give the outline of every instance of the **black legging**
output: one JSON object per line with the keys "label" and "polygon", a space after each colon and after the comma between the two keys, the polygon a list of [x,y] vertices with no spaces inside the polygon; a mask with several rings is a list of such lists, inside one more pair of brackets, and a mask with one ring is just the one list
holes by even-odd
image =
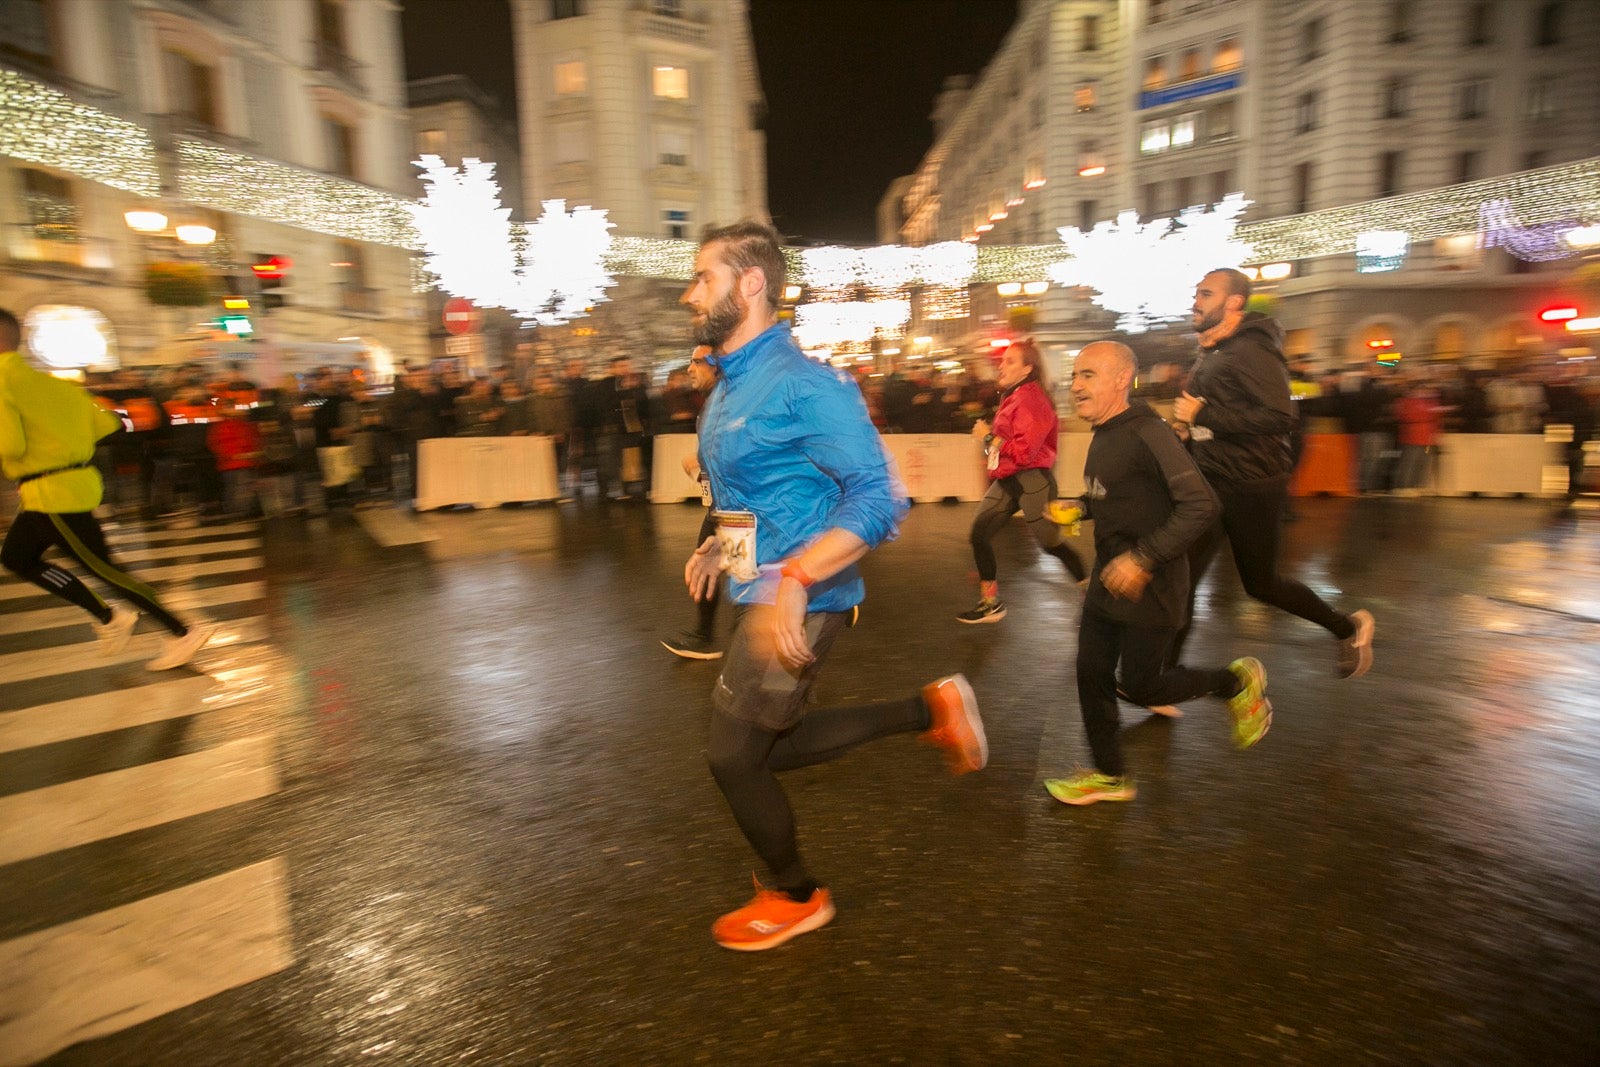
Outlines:
{"label": "black legging", "polygon": [[1195,594],[1201,580],[1217,552],[1223,535],[1227,537],[1245,592],[1253,598],[1317,624],[1342,640],[1356,632],[1348,616],[1336,611],[1302,583],[1282,577],[1277,571],[1283,513],[1287,503],[1287,487],[1248,491],[1213,483],[1221,504],[1221,519],[1193,544],[1189,552],[1190,579],[1188,624],[1176,634],[1169,663],[1179,662],[1183,645],[1193,624]]}
{"label": "black legging", "polygon": [[993,481],[981,502],[970,531],[970,540],[980,579],[986,583],[997,579],[997,560],[990,542],[1020,508],[1033,535],[1044,551],[1060,560],[1076,580],[1081,581],[1086,575],[1084,564],[1074,551],[1063,543],[1060,527],[1044,514],[1044,509],[1058,494],[1052,470],[1030,469]]}
{"label": "black legging", "polygon": [[104,624],[113,616],[107,603],[69,571],[43,561],[44,553],[54,546],[60,548],[128,600],[153,617],[175,635],[187,634],[187,627],[160,604],[153,589],[137,581],[112,563],[104,535],[92,512],[64,513],[57,514],[23,510],[17,515],[0,550],[0,565],[57,596],[81,607]]}
{"label": "black legging", "polygon": [[919,695],[898,700],[808,711],[796,726],[784,731],[771,730],[716,710],[712,711],[707,752],[710,768],[742,832],[772,874],[776,888],[806,897],[814,884],[799,855],[793,810],[774,772],[830,761],[862,743],[895,733],[927,730],[931,722],[929,710]]}

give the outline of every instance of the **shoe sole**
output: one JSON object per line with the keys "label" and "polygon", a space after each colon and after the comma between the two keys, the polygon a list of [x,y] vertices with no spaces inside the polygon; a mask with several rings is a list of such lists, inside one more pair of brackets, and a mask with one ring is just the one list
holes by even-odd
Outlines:
{"label": "shoe sole", "polygon": [[963,714],[969,730],[975,738],[979,749],[978,759],[974,767],[964,757],[962,772],[982,770],[987,765],[989,754],[986,732],[980,713],[976,696],[965,676],[957,673],[949,679],[961,697]]}
{"label": "shoe sole", "polygon": [[834,918],[836,911],[831,901],[814,914],[763,940],[748,942],[729,942],[714,938],[715,942],[721,947],[734,951],[749,952],[762,951],[774,948],[802,934],[821,928]]}
{"label": "shoe sole", "polygon": [[1357,664],[1352,673],[1343,676],[1347,680],[1361,677],[1370,671],[1373,661],[1372,641],[1375,633],[1375,621],[1369,612],[1359,611],[1351,614],[1353,618],[1358,616],[1355,646],[1358,655]]}
{"label": "shoe sole", "polygon": [[957,616],[957,621],[966,624],[981,624],[996,623],[1005,617],[1006,613],[1005,608],[977,619],[971,619],[960,616]]}
{"label": "shoe sole", "polygon": [[182,660],[168,663],[163,655],[146,663],[146,669],[155,672],[178,669],[190,663],[195,655],[202,651],[216,635],[217,626],[210,624],[202,624],[198,629],[205,635]]}
{"label": "shoe sole", "polygon": [[720,651],[698,652],[675,647],[665,641],[660,641],[661,645],[672,654],[681,658],[705,661],[721,659],[724,653]]}
{"label": "shoe sole", "polygon": [[1083,806],[1103,801],[1121,802],[1133,799],[1137,794],[1136,789],[1129,788],[1115,791],[1107,791],[1072,797],[1059,796],[1047,781],[1046,786],[1047,791],[1052,798],[1064,804],[1075,806]]}

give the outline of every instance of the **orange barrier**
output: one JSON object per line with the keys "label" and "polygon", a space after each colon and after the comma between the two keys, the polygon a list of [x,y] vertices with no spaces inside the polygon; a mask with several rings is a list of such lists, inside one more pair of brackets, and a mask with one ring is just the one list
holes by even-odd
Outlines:
{"label": "orange barrier", "polygon": [[1309,434],[1305,436],[1301,458],[1290,486],[1291,494],[1297,496],[1329,495],[1336,496],[1357,496],[1356,477],[1359,450],[1357,436],[1348,434]]}

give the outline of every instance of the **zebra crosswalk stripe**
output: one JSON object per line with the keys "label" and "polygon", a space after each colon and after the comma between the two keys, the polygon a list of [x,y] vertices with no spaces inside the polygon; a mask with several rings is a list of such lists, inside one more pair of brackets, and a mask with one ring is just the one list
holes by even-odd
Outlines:
{"label": "zebra crosswalk stripe", "polygon": [[[188,669],[154,676],[128,667],[159,653],[165,632],[146,619],[123,653],[101,658],[96,642],[80,640],[86,613],[7,573],[0,580],[0,757],[33,774],[47,768],[37,788],[0,795],[0,877],[35,878],[68,849],[120,848],[121,836],[163,826],[180,835],[194,834],[194,816],[230,817],[280,790],[278,736],[271,716],[246,719],[250,733],[188,752],[110,769],[71,777],[74,761],[95,759],[102,735],[231,709],[275,706],[273,676],[282,672],[266,642],[264,563],[258,523],[188,528],[121,526],[108,528],[114,558],[188,621],[199,622],[207,609],[228,608],[238,617],[216,620],[217,633]],[[34,930],[26,915],[6,917],[10,929],[23,932],[0,943],[0,1067],[32,1064],[80,1041],[105,1036],[292,966],[287,862],[282,856],[252,857],[250,864],[125,903]]]}

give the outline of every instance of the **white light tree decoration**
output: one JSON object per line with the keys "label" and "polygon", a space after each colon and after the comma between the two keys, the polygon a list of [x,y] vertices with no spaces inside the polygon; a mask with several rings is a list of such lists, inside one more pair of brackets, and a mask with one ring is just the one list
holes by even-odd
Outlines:
{"label": "white light tree decoration", "polygon": [[516,316],[552,326],[582,316],[591,306],[606,299],[605,290],[616,282],[604,265],[611,242],[606,210],[579,207],[568,213],[564,199],[543,202],[544,213],[532,224],[513,225],[509,208],[502,208],[493,163],[467,158],[458,170],[434,155],[425,155],[415,164],[423,171],[424,197],[411,208],[425,254],[424,268],[436,278],[440,289],[484,307],[502,307]]}
{"label": "white light tree decoration", "polygon": [[1085,286],[1095,290],[1094,303],[1118,314],[1117,328],[1129,333],[1142,333],[1153,325],[1180,320],[1188,316],[1196,283],[1208,270],[1240,266],[1252,256],[1251,247],[1235,238],[1238,218],[1251,203],[1236,193],[1208,209],[1197,207],[1184,210],[1177,218],[1141,223],[1137,212],[1121,212],[1115,222],[1103,222],[1086,234],[1074,226],[1057,230],[1073,258],[1051,265],[1051,280],[1066,286]]}

